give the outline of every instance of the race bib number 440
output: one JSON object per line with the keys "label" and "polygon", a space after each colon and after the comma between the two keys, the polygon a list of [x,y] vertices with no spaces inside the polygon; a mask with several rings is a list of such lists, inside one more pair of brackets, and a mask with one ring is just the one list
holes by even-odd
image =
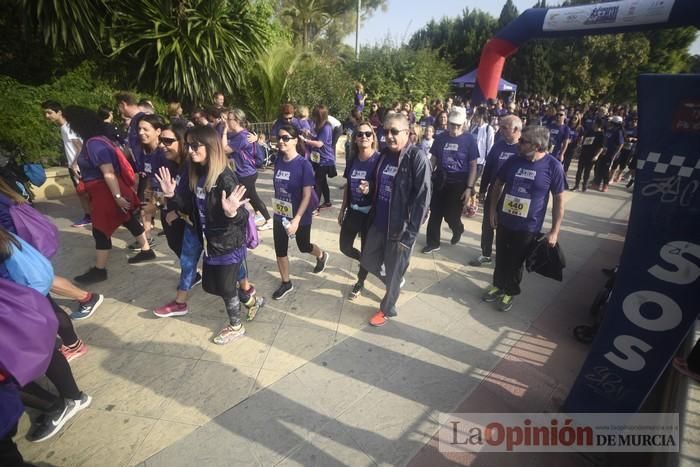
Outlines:
{"label": "race bib number 440", "polygon": [[293,218],[293,212],[292,203],[282,200],[276,198],[272,198],[272,202],[273,210],[274,214],[285,217],[289,218]]}
{"label": "race bib number 440", "polygon": [[527,198],[516,197],[510,194],[506,194],[504,200],[502,210],[504,213],[512,215],[523,218],[526,218],[528,215],[531,199]]}

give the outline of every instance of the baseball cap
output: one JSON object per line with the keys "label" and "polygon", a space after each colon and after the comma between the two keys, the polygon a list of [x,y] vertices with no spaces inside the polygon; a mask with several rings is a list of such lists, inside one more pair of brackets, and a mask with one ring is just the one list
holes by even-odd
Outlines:
{"label": "baseball cap", "polygon": [[622,117],[618,116],[614,116],[611,118],[611,122],[617,124],[622,124],[623,122],[623,121]]}
{"label": "baseball cap", "polygon": [[450,124],[463,125],[466,121],[466,109],[459,107],[453,107],[450,111],[448,117],[448,121]]}

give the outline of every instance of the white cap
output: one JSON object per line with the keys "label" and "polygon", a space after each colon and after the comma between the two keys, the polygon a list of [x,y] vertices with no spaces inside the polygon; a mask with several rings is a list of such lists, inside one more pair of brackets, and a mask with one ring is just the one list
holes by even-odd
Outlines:
{"label": "white cap", "polygon": [[623,122],[623,121],[622,117],[616,115],[611,118],[611,122],[617,124],[622,124]]}
{"label": "white cap", "polygon": [[466,108],[454,106],[450,111],[448,117],[448,121],[450,124],[463,125],[466,121],[467,117],[466,116]]}

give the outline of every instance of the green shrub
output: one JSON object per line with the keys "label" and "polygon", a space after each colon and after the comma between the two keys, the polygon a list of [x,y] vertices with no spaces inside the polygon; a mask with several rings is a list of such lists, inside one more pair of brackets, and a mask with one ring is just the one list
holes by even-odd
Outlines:
{"label": "green shrub", "polygon": [[289,100],[297,105],[308,105],[310,110],[317,104],[322,104],[328,107],[329,113],[342,121],[347,118],[353,106],[353,90],[354,83],[352,77],[339,62],[322,57],[307,56],[297,65],[287,84],[287,92]]}
{"label": "green shrub", "polygon": [[[112,87],[107,81],[97,78],[96,67],[92,62],[84,62],[78,67],[51,83],[38,86],[24,85],[9,77],[0,74],[0,113],[2,120],[0,127],[0,144],[17,145],[24,153],[28,161],[40,161],[46,165],[54,165],[64,160],[61,138],[57,127],[44,119],[41,107],[42,102],[49,99],[60,102],[64,107],[70,105],[79,105],[94,109],[103,103],[116,108],[113,96],[118,90]],[[141,97],[151,98],[159,113],[165,112],[165,104],[162,99],[138,94]]]}

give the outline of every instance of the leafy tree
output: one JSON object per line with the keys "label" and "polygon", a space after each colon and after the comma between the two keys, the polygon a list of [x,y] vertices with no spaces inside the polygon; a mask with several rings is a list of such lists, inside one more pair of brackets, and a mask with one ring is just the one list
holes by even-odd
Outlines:
{"label": "leafy tree", "polygon": [[506,0],[506,2],[502,8],[501,12],[499,16],[497,26],[499,30],[504,27],[510,23],[519,16],[518,8],[513,4],[512,0]]}
{"label": "leafy tree", "polygon": [[341,120],[345,119],[352,107],[353,101],[353,79],[346,69],[338,62],[314,55],[307,55],[301,59],[288,81],[287,92],[287,99],[295,104],[312,106],[318,104],[323,104],[328,107],[329,112]]}

